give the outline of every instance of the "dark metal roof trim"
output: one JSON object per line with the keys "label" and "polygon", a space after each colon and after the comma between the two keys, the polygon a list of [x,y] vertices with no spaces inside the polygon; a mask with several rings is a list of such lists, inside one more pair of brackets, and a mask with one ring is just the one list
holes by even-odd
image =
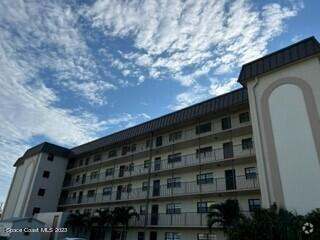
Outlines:
{"label": "dark metal roof trim", "polygon": [[241,104],[248,103],[248,97],[246,89],[241,88],[220,96],[215,97],[205,101],[188,107],[168,114],[160,117],[112,134],[93,141],[76,147],[71,149],[72,155],[78,155],[83,154],[97,149],[128,140],[132,138],[148,134],[166,127],[173,126],[211,113],[215,113],[224,109]]}
{"label": "dark metal roof trim", "polygon": [[66,148],[50,143],[46,142],[44,142],[31,148],[26,151],[23,156],[18,159],[15,163],[14,166],[16,166],[23,162],[24,159],[31,157],[41,152],[47,153],[63,157],[68,157],[70,154],[70,150]]}
{"label": "dark metal roof trim", "polygon": [[295,62],[303,59],[320,53],[320,45],[316,38],[312,36],[308,38],[287,47],[274,52],[267,55],[254,61],[248,63],[242,66],[242,68],[238,78],[238,82],[245,86],[247,81],[256,77],[262,74],[272,71],[276,69]]}

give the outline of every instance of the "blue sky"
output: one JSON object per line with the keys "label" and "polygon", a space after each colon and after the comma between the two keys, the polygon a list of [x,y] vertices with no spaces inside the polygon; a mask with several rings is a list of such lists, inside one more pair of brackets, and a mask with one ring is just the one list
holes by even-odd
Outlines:
{"label": "blue sky", "polygon": [[242,64],[309,36],[313,35],[320,39],[320,29],[317,23],[320,1],[283,0],[279,1],[259,1],[245,0],[233,1],[221,0],[133,1],[112,0],[84,1],[69,0],[71,1],[2,0],[0,4],[0,196],[0,202],[4,201],[14,170],[12,166],[15,160],[29,147],[45,140],[68,147],[74,146],[200,101],[227,92],[240,86],[235,82]]}

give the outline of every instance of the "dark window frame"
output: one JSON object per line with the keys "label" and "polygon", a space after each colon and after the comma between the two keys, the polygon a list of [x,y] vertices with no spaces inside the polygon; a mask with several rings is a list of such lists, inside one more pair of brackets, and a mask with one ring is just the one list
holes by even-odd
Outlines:
{"label": "dark window frame", "polygon": [[47,160],[52,162],[53,160],[54,162],[54,155],[50,153],[49,153],[47,157]]}
{"label": "dark window frame", "polygon": [[[213,172],[209,172],[211,173],[206,173],[198,174],[197,177],[197,183],[198,185],[203,184],[211,184],[215,181],[214,180]],[[211,175],[213,176],[210,176]]]}
{"label": "dark window frame", "polygon": [[[148,181],[144,181],[143,183],[142,181],[142,191],[147,191],[148,189]],[[145,186],[145,184],[146,184],[146,185]]]}
{"label": "dark window frame", "polygon": [[239,123],[243,123],[250,122],[250,113],[248,112],[242,112],[244,113],[240,113],[239,116]]}
{"label": "dark window frame", "polygon": [[155,146],[158,147],[162,146],[163,144],[163,137],[162,136],[158,136],[157,138],[156,136],[156,142]]}
{"label": "dark window frame", "polygon": [[251,137],[249,138],[242,139],[241,143],[242,145],[242,150],[249,150],[253,148],[253,142]]}
{"label": "dark window frame", "polygon": [[[249,167],[245,168],[245,173],[246,179],[256,179],[257,175],[257,171],[256,167]],[[250,171],[252,170],[254,169],[254,171]]]}
{"label": "dark window frame", "polygon": [[102,195],[104,196],[108,196],[112,194],[112,186],[106,186],[108,187],[104,187],[103,190]]}
{"label": "dark window frame", "polygon": [[196,158],[200,158],[198,157],[203,155],[205,156],[209,154],[212,155],[213,151],[213,150],[212,146],[210,146],[206,147],[198,148],[196,151]]}
{"label": "dark window frame", "polygon": [[41,209],[42,208],[36,207],[34,207],[33,210],[32,215],[34,215],[38,213],[40,213]]}
{"label": "dark window frame", "polygon": [[140,240],[145,240],[145,236],[144,232],[138,232],[138,236],[137,239]]}
{"label": "dark window frame", "polygon": [[175,162],[180,162],[182,161],[182,157],[181,152],[177,153],[176,153],[168,155],[168,164],[177,163]]}
{"label": "dark window frame", "polygon": [[88,190],[87,193],[87,197],[90,198],[95,196],[96,192],[96,190]]}
{"label": "dark window frame", "polygon": [[179,203],[168,203],[166,206],[166,214],[181,214],[181,204]]}
{"label": "dark window frame", "polygon": [[47,190],[43,188],[39,188],[38,191],[38,196],[39,196],[43,197],[45,195],[46,191]]}
{"label": "dark window frame", "polygon": [[[261,200],[257,198],[253,199],[248,199],[248,201],[249,211],[251,212],[257,209],[261,208]],[[260,203],[259,204],[255,204],[256,201]]]}
{"label": "dark window frame", "polygon": [[114,174],[114,168],[107,168],[105,171],[105,176],[108,177],[109,176],[113,176]]}
{"label": "dark window frame", "polygon": [[109,151],[108,154],[108,158],[116,157],[117,155],[117,150],[115,149],[113,149]]}
{"label": "dark window frame", "polygon": [[47,178],[47,180],[50,176],[50,171],[46,170],[44,170],[42,176],[43,178]]}
{"label": "dark window frame", "polygon": [[169,136],[169,142],[172,142],[182,139],[182,131],[175,131],[177,132],[170,133]]}
{"label": "dark window frame", "polygon": [[227,116],[229,117],[225,117],[221,119],[221,129],[224,130],[231,129],[232,127],[232,125],[231,116]]}
{"label": "dark window frame", "polygon": [[181,177],[174,177],[172,178],[168,178],[167,181],[167,188],[180,188],[181,186]]}
{"label": "dark window frame", "polygon": [[207,132],[211,132],[212,130],[212,124],[211,122],[208,122],[204,123],[197,125],[195,129],[196,129],[196,135],[202,134]]}

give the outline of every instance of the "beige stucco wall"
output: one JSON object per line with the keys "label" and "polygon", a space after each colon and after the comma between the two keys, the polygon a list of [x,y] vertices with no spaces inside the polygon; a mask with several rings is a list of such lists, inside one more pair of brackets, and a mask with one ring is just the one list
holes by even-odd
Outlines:
{"label": "beige stucco wall", "polygon": [[[314,57],[303,61],[264,75],[252,80],[247,83],[255,144],[261,189],[263,206],[267,207],[274,202],[293,210],[304,213],[313,208],[320,207],[319,199],[320,189],[319,184],[315,183],[320,181],[319,160],[319,156],[317,152],[319,148],[317,141],[319,133],[320,91],[320,66],[318,57]],[[315,102],[313,111],[308,111],[308,108],[313,107],[310,100],[311,98]],[[310,89],[311,94],[306,91],[304,86]],[[286,118],[291,115],[291,120]]]}

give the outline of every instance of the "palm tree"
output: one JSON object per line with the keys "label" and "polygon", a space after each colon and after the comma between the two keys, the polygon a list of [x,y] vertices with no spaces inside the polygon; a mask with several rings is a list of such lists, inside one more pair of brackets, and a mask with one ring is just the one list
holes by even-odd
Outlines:
{"label": "palm tree", "polygon": [[128,206],[130,207],[116,207],[112,212],[112,216],[114,225],[121,224],[122,228],[121,240],[126,240],[127,233],[129,225],[129,220],[135,217],[135,218],[139,219],[139,215],[132,206]]}
{"label": "palm tree", "polygon": [[67,227],[71,227],[73,233],[79,234],[80,233],[82,229],[84,229],[86,233],[89,223],[89,217],[87,214],[73,213],[69,215],[65,223],[66,228]]}
{"label": "palm tree", "polygon": [[208,225],[210,232],[212,229],[213,225],[217,224],[221,226],[225,232],[231,227],[237,223],[238,223],[240,219],[244,217],[241,213],[240,210],[238,201],[236,200],[228,199],[230,200],[227,200],[223,203],[212,205],[209,210],[208,216]]}
{"label": "palm tree", "polygon": [[112,216],[110,211],[108,210],[110,209],[107,209],[103,210],[99,210],[95,211],[89,220],[89,226],[91,229],[91,235],[95,228],[96,229],[97,229],[98,234],[98,238],[100,238],[104,239],[105,232],[106,228],[110,227],[112,223]]}

